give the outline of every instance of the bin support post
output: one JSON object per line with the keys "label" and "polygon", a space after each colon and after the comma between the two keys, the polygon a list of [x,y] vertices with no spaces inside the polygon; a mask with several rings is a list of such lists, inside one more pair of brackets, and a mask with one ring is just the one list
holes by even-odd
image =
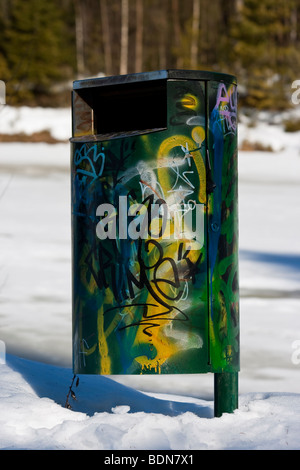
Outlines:
{"label": "bin support post", "polygon": [[238,372],[224,372],[220,373],[214,373],[214,413],[215,417],[220,417],[224,413],[231,413],[238,408]]}

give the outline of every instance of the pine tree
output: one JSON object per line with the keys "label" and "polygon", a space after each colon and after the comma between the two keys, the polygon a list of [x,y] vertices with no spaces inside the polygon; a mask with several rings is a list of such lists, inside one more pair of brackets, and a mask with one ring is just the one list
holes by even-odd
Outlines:
{"label": "pine tree", "polygon": [[[239,83],[246,86],[247,94],[245,104],[257,107],[283,107],[289,100],[291,83],[299,76],[300,63],[300,0],[234,0],[228,2],[213,0],[118,0],[0,0],[0,78],[7,83],[8,103],[40,103],[58,81],[77,78],[79,72],[82,77],[95,76],[102,72],[109,74],[119,74],[122,61],[122,73],[128,73],[169,68],[191,68],[226,72],[237,75]],[[123,20],[123,49],[121,45],[122,16]]]}
{"label": "pine tree", "polygon": [[5,37],[4,32],[6,27],[7,21],[7,14],[6,1],[1,0],[0,7],[1,5],[0,12],[0,80],[8,81],[10,75],[9,72],[6,56],[5,45]]}
{"label": "pine tree", "polygon": [[[21,99],[29,100],[35,95],[48,92],[50,87],[53,82],[64,78],[65,66],[70,65],[69,59],[64,53],[66,48],[64,42],[64,24],[62,16],[63,9],[58,7],[58,0],[50,2],[35,0],[11,0],[9,11],[9,21],[4,33],[5,39],[5,52],[10,72],[10,80],[8,81],[7,92],[11,97],[11,102],[17,102]],[[69,37],[66,32],[65,38]]]}
{"label": "pine tree", "polygon": [[300,54],[291,42],[290,30],[292,18],[292,11],[296,4],[296,0],[244,0],[239,16],[232,26],[232,45],[231,60],[235,67],[236,72],[247,86],[247,95],[245,104],[259,108],[279,108],[286,105],[285,89],[290,85],[291,78],[299,66]]}

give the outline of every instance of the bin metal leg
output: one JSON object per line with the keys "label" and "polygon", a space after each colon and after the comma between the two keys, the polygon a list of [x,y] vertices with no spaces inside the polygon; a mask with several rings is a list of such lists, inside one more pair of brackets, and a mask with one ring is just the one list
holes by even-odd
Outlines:
{"label": "bin metal leg", "polygon": [[214,413],[215,417],[220,417],[224,413],[231,413],[238,408],[238,372],[225,372],[221,373],[214,373]]}

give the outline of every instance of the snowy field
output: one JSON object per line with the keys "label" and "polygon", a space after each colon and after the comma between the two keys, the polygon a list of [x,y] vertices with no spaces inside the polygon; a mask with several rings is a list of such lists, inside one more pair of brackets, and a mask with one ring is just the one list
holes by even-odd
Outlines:
{"label": "snowy field", "polygon": [[[0,367],[0,449],[93,449],[122,450],[149,449],[153,450],[240,449],[300,449],[300,133],[285,133],[279,119],[270,125],[265,113],[255,127],[242,117],[239,129],[239,141],[261,142],[272,146],[274,152],[239,152],[239,175],[241,360],[239,409],[220,418],[213,418],[213,375],[118,377],[80,376],[80,383],[76,390],[77,401],[70,400],[72,410],[64,408],[66,397],[73,375],[71,368],[71,249],[69,144],[42,144],[0,143]],[[0,133],[36,132],[47,129],[57,138],[67,140],[70,136],[70,110],[15,109],[6,107],[0,111]]]}

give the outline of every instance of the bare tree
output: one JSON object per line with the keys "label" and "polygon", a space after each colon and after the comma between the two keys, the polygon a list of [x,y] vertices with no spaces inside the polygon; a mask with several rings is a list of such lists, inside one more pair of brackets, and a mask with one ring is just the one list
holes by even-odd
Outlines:
{"label": "bare tree", "polygon": [[143,8],[143,0],[136,0],[136,38],[135,61],[135,72],[141,72],[143,68],[143,13],[144,15]]}
{"label": "bare tree", "polygon": [[159,30],[158,33],[159,44],[158,45],[158,52],[159,68],[164,70],[167,66],[167,58],[168,48],[167,44],[169,28],[168,29],[169,24],[168,15],[168,2],[163,2],[159,7],[161,13],[157,20],[156,19]]}
{"label": "bare tree", "polygon": [[297,19],[298,15],[297,6],[296,4],[292,9],[291,7],[291,14],[290,12],[291,17],[290,22],[291,22],[290,33],[290,39],[292,44],[296,44],[298,33],[298,23]]}
{"label": "bare tree", "polygon": [[121,0],[121,42],[120,65],[120,74],[128,74],[128,51],[129,29],[129,4],[128,0]]}
{"label": "bare tree", "polygon": [[83,11],[82,7],[81,0],[74,0],[75,12],[75,21],[76,43],[76,53],[77,73],[78,77],[83,77],[85,72],[84,49],[84,39],[83,16]]}
{"label": "bare tree", "polygon": [[196,67],[197,65],[198,58],[199,44],[199,38],[200,16],[200,0],[193,0],[193,8],[192,29],[191,51],[191,57],[190,59],[191,63],[191,67]]}
{"label": "bare tree", "polygon": [[174,43],[176,50],[177,55],[176,60],[176,67],[181,68],[182,68],[183,64],[182,56],[178,53],[178,49],[180,45],[181,35],[182,34],[181,29],[179,15],[179,5],[178,0],[172,0],[172,15],[173,19],[174,37]]}
{"label": "bare tree", "polygon": [[105,68],[105,75],[111,75],[113,70],[112,63],[111,37],[109,17],[108,13],[107,4],[107,0],[100,0],[100,4],[101,22],[103,37],[104,48]]}

